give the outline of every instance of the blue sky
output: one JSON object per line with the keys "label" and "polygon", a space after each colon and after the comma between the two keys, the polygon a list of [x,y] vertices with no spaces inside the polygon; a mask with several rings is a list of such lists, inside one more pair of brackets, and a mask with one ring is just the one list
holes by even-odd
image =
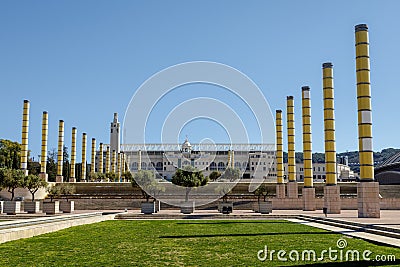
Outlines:
{"label": "blue sky", "polygon": [[[40,152],[41,116],[43,110],[49,111],[49,149],[57,145],[57,126],[59,118],[65,121],[65,143],[70,147],[72,126],[103,143],[109,143],[109,126],[114,112],[119,112],[121,119],[135,90],[152,75],[165,68],[178,63],[200,60],[218,62],[232,66],[250,77],[262,90],[272,110],[285,108],[287,95],[294,95],[296,108],[297,150],[301,151],[301,85],[311,86],[313,134],[313,151],[323,151],[323,132],[321,64],[330,60],[334,65],[337,151],[357,150],[357,125],[355,75],[354,25],[367,22],[370,30],[370,44],[374,148],[399,147],[397,118],[399,94],[397,77],[400,72],[398,46],[400,42],[399,17],[400,1],[202,1],[1,1],[0,3],[0,138],[21,141],[22,102],[25,98],[31,101],[29,143],[34,157]],[[226,141],[226,134],[221,127],[210,121],[196,120],[184,127],[180,140],[186,133],[194,143],[210,135],[218,142]],[[179,97],[170,97],[165,106],[173,107],[186,97],[191,98],[189,86],[180,88],[176,93]],[[212,86],[191,86],[208,96],[213,95]],[[160,137],[156,126],[147,138],[155,142]],[[227,92],[215,91],[219,99],[231,99]],[[239,113],[246,112],[232,98],[232,107]],[[159,108],[160,116],[170,111],[165,108]]]}

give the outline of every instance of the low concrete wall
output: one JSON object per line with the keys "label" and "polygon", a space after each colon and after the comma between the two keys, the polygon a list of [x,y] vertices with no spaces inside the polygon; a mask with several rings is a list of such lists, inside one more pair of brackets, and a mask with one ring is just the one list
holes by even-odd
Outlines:
{"label": "low concrete wall", "polygon": [[[59,221],[60,216],[53,217],[49,218],[45,218],[24,220],[18,221],[20,223],[25,221],[30,223],[34,223],[36,219],[37,224],[6,229],[0,230],[0,243],[6,242],[23,238],[27,238],[68,228],[74,226],[95,223],[107,220],[115,219],[114,218],[115,215],[101,215],[101,213],[93,213],[93,216],[87,217],[82,217],[82,214],[78,215],[72,215],[66,216],[67,220]],[[11,224],[14,222],[1,222],[0,227],[6,227],[7,224]]]}
{"label": "low concrete wall", "polygon": [[[125,208],[130,209],[140,209],[143,199],[103,199],[100,198],[96,199],[71,199],[75,201],[75,210],[124,210]],[[278,210],[303,210],[303,201],[301,197],[296,199],[292,199],[284,198],[286,199],[267,198],[271,200],[273,205],[273,209]],[[400,198],[384,198],[380,200],[382,210],[400,210]],[[234,209],[252,209],[254,204],[257,200],[249,198],[245,199],[229,199],[229,202],[234,202]],[[341,198],[341,209],[346,210],[356,210],[358,207],[357,198]],[[204,206],[195,209],[217,209],[219,201],[216,201]],[[316,198],[316,210],[322,210],[324,203],[323,198]],[[162,202],[161,209],[175,209],[177,208],[163,203]]]}

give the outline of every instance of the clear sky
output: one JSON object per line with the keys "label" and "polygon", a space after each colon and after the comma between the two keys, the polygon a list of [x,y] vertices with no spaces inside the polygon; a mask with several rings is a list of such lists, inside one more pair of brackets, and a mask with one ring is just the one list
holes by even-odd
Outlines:
{"label": "clear sky", "polygon": [[[400,55],[398,51],[400,42],[399,15],[400,1],[394,0],[366,1],[319,1],[147,1],[1,1],[0,7],[0,138],[21,141],[22,102],[25,98],[31,101],[29,147],[35,157],[40,153],[41,115],[44,110],[49,111],[49,149],[57,146],[57,126],[59,118],[65,121],[65,144],[70,147],[72,126],[103,143],[109,143],[109,128],[114,112],[119,112],[121,121],[129,102],[136,89],[153,74],[174,64],[199,60],[220,62],[236,68],[251,78],[263,92],[272,110],[285,108],[287,95],[294,95],[296,107],[297,150],[301,151],[301,85],[311,86],[313,134],[313,151],[323,151],[322,75],[321,63],[330,61],[334,64],[337,148],[339,152],[358,149],[354,35],[354,25],[367,22],[370,32],[370,43],[374,149],[399,146],[397,115],[400,95],[399,89]],[[218,142],[226,141],[226,132],[213,122],[196,120],[186,126],[182,132],[194,142],[211,135]],[[193,85],[180,88],[175,97],[166,98],[165,107],[172,108],[185,98],[191,98],[190,92],[202,91],[207,96],[215,94],[219,100],[230,99],[228,92],[221,92],[209,85]],[[154,130],[148,132],[148,140],[158,141],[159,134],[155,125]],[[243,112],[232,100],[233,109],[239,114]],[[160,116],[171,111],[166,108],[159,108]]]}

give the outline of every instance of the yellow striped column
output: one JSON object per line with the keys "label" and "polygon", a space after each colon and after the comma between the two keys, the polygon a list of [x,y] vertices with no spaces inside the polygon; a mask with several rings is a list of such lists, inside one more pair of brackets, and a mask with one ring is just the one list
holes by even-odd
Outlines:
{"label": "yellow striped column", "polygon": [[366,24],[360,24],[355,26],[356,67],[357,87],[358,124],[359,151],[360,171],[360,182],[358,186],[358,217],[371,217],[378,218],[380,217],[379,194],[379,184],[374,181],[374,164],[373,155],[372,132],[372,116],[371,99],[370,76],[370,68],[369,45],[368,28]]}
{"label": "yellow striped column", "polygon": [[120,153],[118,153],[117,156],[118,161],[117,166],[117,174],[118,182],[122,181],[121,180],[122,164],[121,166],[122,161],[121,158],[122,154]]}
{"label": "yellow striped column", "polygon": [[44,111],[42,117],[42,135],[41,154],[41,171],[39,175],[40,177],[46,181],[48,181],[48,174],[46,173],[47,155],[47,150],[48,130],[48,115],[47,111]]}
{"label": "yellow striped column", "polygon": [[312,143],[311,120],[311,107],[310,88],[307,86],[302,86],[302,114],[303,136],[303,150],[304,178],[304,185],[302,193],[303,195],[303,210],[308,211],[315,210],[315,188],[313,188],[313,179],[312,156]]}
{"label": "yellow striped column", "polygon": [[326,185],[324,188],[324,206],[329,214],[339,214],[341,209],[340,194],[340,188],[337,184],[337,174],[336,155],[335,132],[334,98],[333,68],[333,64],[329,62],[322,64],[323,80],[323,91],[324,113],[324,128],[325,150],[325,161],[326,181]]}
{"label": "yellow striped column", "polygon": [[235,166],[235,160],[234,155],[235,157],[235,151],[233,150],[231,150],[231,167],[234,168]]}
{"label": "yellow striped column", "polygon": [[140,149],[138,152],[138,171],[141,170],[142,160],[142,154]]}
{"label": "yellow striped column", "polygon": [[98,171],[99,173],[103,173],[103,143],[100,143],[99,148],[99,164]]}
{"label": "yellow striped column", "polygon": [[110,172],[110,146],[107,146],[106,155],[106,161],[105,168],[105,172],[108,173]]}
{"label": "yellow striped column", "polygon": [[81,171],[81,182],[85,182],[86,180],[86,158],[87,140],[87,135],[88,134],[84,133],[82,135],[82,148]]}
{"label": "yellow striped column", "polygon": [[227,167],[231,167],[231,150],[228,150],[228,158]]}
{"label": "yellow striped column", "polygon": [[29,125],[29,115],[30,103],[28,100],[24,100],[23,107],[23,115],[22,128],[21,157],[21,170],[23,170],[26,176],[27,174],[28,176],[28,170],[27,166],[28,158],[28,145]]}
{"label": "yellow striped column", "polygon": [[77,129],[78,128],[74,127],[72,129],[72,133],[71,152],[71,165],[70,170],[71,170],[70,174],[70,178],[69,182],[76,182],[76,168],[75,170],[76,162],[76,141]]}
{"label": "yellow striped column", "polygon": [[283,155],[283,131],[282,114],[282,110],[276,110],[276,144],[277,148],[276,155],[277,179],[276,192],[276,197],[279,198],[285,198],[285,187],[284,182]]}
{"label": "yellow striped column", "polygon": [[116,151],[114,150],[112,151],[111,164],[111,171],[112,173],[116,173]]}
{"label": "yellow striped column", "polygon": [[58,134],[59,132],[58,139],[58,147],[57,166],[57,171],[56,182],[61,183],[63,182],[63,158],[64,138],[64,122],[63,120],[59,120],[59,127]]}
{"label": "yellow striped column", "polygon": [[287,96],[287,131],[288,153],[288,179],[287,190],[288,198],[298,198],[298,186],[296,178],[296,170],[295,147],[295,127],[294,104],[294,96]]}
{"label": "yellow striped column", "polygon": [[91,156],[91,168],[90,172],[91,174],[91,178],[92,178],[95,172],[95,165],[96,149],[96,139],[94,138],[92,138]]}

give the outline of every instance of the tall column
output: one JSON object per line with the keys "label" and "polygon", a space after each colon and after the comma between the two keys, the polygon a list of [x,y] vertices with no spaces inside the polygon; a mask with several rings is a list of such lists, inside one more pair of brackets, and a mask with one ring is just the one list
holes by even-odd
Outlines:
{"label": "tall column", "polygon": [[235,166],[235,160],[234,156],[235,154],[234,150],[231,150],[231,167],[234,168]]}
{"label": "tall column", "polygon": [[63,120],[59,120],[59,126],[58,147],[57,166],[57,171],[56,182],[61,183],[63,182],[63,158],[64,138],[64,122]]}
{"label": "tall column", "polygon": [[28,175],[28,165],[27,167],[28,159],[28,145],[29,125],[29,114],[30,104],[28,100],[24,100],[23,109],[22,133],[21,152],[21,168],[25,173],[25,175]]}
{"label": "tall column", "polygon": [[91,176],[91,178],[92,180],[95,172],[95,164],[96,148],[96,139],[94,138],[92,138],[91,156],[91,168],[90,172]]}
{"label": "tall column", "polygon": [[357,187],[358,193],[358,217],[379,218],[380,216],[379,189],[379,183],[374,181],[374,164],[373,155],[372,132],[372,118],[371,99],[370,76],[369,43],[368,32],[368,28],[366,24],[360,24],[355,26],[356,65],[357,81],[357,94],[358,116],[359,159],[360,159],[360,182]]}
{"label": "tall column", "polygon": [[295,127],[294,104],[294,100],[293,96],[287,96],[287,129],[288,151],[288,177],[287,190],[288,198],[298,198],[298,185],[296,179],[296,169],[295,146]]}
{"label": "tall column", "polygon": [[118,161],[117,166],[117,178],[119,183],[121,180],[122,164],[121,166],[122,161],[121,158],[122,154],[120,153],[118,153],[117,156]]}
{"label": "tall column", "polygon": [[98,165],[99,163],[98,171],[99,173],[103,173],[103,143],[100,143],[99,146],[99,161]]}
{"label": "tall column", "polygon": [[141,150],[139,150],[138,153],[138,171],[141,170],[142,161],[142,157]]}
{"label": "tall column", "polygon": [[105,172],[108,173],[110,172],[110,148],[111,147],[107,146],[106,155],[106,161],[105,168]]}
{"label": "tall column", "polygon": [[324,188],[324,206],[329,214],[339,214],[341,209],[340,188],[337,184],[337,175],[336,154],[335,131],[334,99],[333,67],[332,63],[328,62],[322,64],[323,74],[323,91],[324,113],[324,128],[325,150],[325,159],[326,181],[326,185]]}
{"label": "tall column", "polygon": [[40,177],[46,181],[48,181],[48,174],[46,173],[47,155],[47,150],[48,130],[48,113],[45,111],[44,110],[42,117],[42,135],[41,154],[41,171],[39,175]]}
{"label": "tall column", "polygon": [[111,171],[112,173],[116,173],[116,151],[114,150],[112,151],[111,164]]}
{"label": "tall column", "polygon": [[86,179],[86,157],[87,139],[87,135],[88,134],[84,133],[82,135],[82,155],[81,172],[81,182],[84,182]]}
{"label": "tall column", "polygon": [[276,153],[276,159],[277,175],[276,196],[278,198],[285,198],[285,186],[284,182],[283,155],[283,131],[282,114],[282,110],[276,110],[276,144],[277,148]]}
{"label": "tall column", "polygon": [[227,167],[231,167],[231,150],[228,150],[228,158]]}
{"label": "tall column", "polygon": [[76,168],[75,170],[76,162],[76,139],[77,129],[78,128],[74,127],[72,129],[72,133],[71,152],[71,170],[69,182],[73,182],[72,183],[76,182]]}
{"label": "tall column", "polygon": [[307,86],[302,86],[302,113],[303,135],[303,152],[304,174],[304,185],[302,193],[303,197],[303,210],[307,211],[311,211],[315,210],[315,189],[313,186],[313,178],[312,155],[312,144],[311,121],[311,109],[310,88]]}

